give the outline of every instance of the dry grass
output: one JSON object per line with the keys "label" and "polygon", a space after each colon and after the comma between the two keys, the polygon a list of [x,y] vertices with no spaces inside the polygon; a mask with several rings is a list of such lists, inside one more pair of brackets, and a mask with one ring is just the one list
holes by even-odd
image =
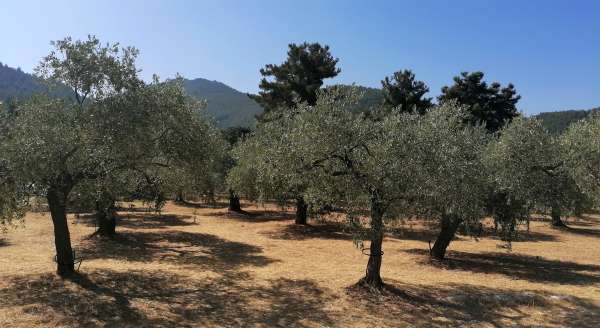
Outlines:
{"label": "dry grass", "polygon": [[427,242],[436,232],[417,221],[389,234],[384,243],[385,252],[382,273],[389,287],[378,296],[349,287],[363,275],[367,258],[352,246],[352,236],[335,223],[316,223],[308,227],[294,227],[291,215],[275,208],[249,207],[249,215],[230,214],[224,209],[169,204],[161,216],[140,211],[124,212],[118,228],[119,235],[115,240],[85,239],[95,230],[90,217],[69,218],[74,248],[85,256],[79,276],[72,281],[64,281],[54,276],[52,226],[47,213],[29,213],[25,228],[10,232],[0,239],[0,327],[142,326],[187,327],[214,326],[298,326],[315,327],[483,326],[600,327],[600,216],[570,223],[573,229],[557,230],[548,227],[548,222],[533,222],[530,234],[523,233],[511,252],[498,247],[500,240],[485,236],[478,241],[463,235],[451,244],[448,263],[433,265],[427,259]]}

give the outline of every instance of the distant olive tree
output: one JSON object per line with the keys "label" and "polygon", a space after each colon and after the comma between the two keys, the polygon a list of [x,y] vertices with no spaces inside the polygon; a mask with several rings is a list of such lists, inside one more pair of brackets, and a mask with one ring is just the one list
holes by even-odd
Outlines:
{"label": "distant olive tree", "polygon": [[[584,196],[569,173],[569,163],[565,160],[566,150],[558,139],[549,134],[537,119],[516,118],[512,123],[502,130],[499,138],[490,144],[487,153],[487,165],[496,188],[514,203],[520,203],[531,212],[538,206],[550,209],[553,226],[564,226],[561,216],[563,212],[572,211],[585,201]],[[509,216],[505,221],[510,224],[514,224]]]}
{"label": "distant olive tree", "polygon": [[236,165],[230,170],[227,178],[228,184],[232,190],[236,190],[244,196],[252,200],[263,200],[276,199],[281,202],[285,202],[292,198],[296,203],[296,224],[307,224],[308,216],[308,205],[305,201],[304,194],[308,184],[301,161],[294,161],[293,152],[288,149],[289,145],[283,143],[291,128],[289,124],[293,121],[289,118],[275,121],[267,120],[263,123],[259,123],[255,131],[242,142],[238,143],[232,152]]}
{"label": "distant olive tree", "polygon": [[[245,164],[238,164],[238,155],[234,154],[236,146],[250,136],[252,132],[248,127],[231,127],[223,130],[223,135],[228,144],[228,152],[224,159],[224,164],[222,167],[222,174],[223,180],[227,182],[229,197],[229,203],[228,208],[230,211],[243,212],[240,200],[240,193],[243,193],[243,190],[247,191],[247,187],[255,185],[246,183],[242,184],[231,181],[231,176],[239,176],[243,171],[237,171],[233,174],[231,170],[237,170]],[[247,192],[245,196],[252,198]]]}
{"label": "distant olive tree", "polygon": [[600,113],[595,113],[584,120],[571,125],[570,127],[561,138],[561,142],[564,148],[567,153],[566,158],[569,164],[570,172],[577,185],[596,205],[600,204]]}

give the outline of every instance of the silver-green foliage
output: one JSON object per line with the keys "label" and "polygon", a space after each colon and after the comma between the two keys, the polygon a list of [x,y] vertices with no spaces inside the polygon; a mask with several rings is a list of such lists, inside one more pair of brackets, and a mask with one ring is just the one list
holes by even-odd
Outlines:
{"label": "silver-green foliage", "polygon": [[370,207],[372,195],[376,195],[386,208],[404,214],[417,210],[438,216],[442,214],[455,214],[465,218],[479,218],[483,213],[486,177],[481,158],[481,151],[489,139],[482,127],[465,127],[463,122],[465,111],[454,103],[449,102],[421,116],[406,114],[391,114],[375,121],[350,110],[361,97],[357,89],[332,87],[323,91],[315,105],[298,104],[295,111],[277,120],[261,124],[253,136],[238,146],[234,151],[238,164],[229,176],[229,182],[247,190],[247,194],[278,193],[303,190],[310,201],[316,204],[334,204],[351,212],[360,212]]}
{"label": "silver-green foliage", "polygon": [[298,153],[293,151],[289,136],[292,121],[290,117],[273,120],[268,120],[263,123],[259,124],[251,136],[235,145],[231,152],[235,165],[229,172],[227,178],[228,185],[238,193],[250,199],[257,200],[277,199],[282,201],[301,196],[306,189],[307,183],[301,163],[294,156]]}
{"label": "silver-green foliage", "polygon": [[573,124],[565,133],[560,140],[567,152],[567,158],[572,175],[580,188],[583,191],[598,204],[600,203],[600,114],[596,113],[582,121]]}
{"label": "silver-green foliage", "polygon": [[487,182],[487,174],[483,161],[483,150],[491,139],[484,126],[466,126],[462,123],[467,114],[466,109],[453,102],[447,102],[428,111],[424,117],[418,120],[416,124],[408,128],[415,129],[419,141],[416,149],[410,154],[418,163],[417,181],[414,192],[420,211],[425,213],[426,217],[439,218],[444,215],[455,217],[462,221],[475,222],[484,216],[486,195],[489,189]]}
{"label": "silver-green foliage", "polygon": [[549,134],[543,127],[539,120],[519,117],[501,131],[500,137],[489,145],[486,156],[486,163],[496,191],[503,192],[524,203],[526,207],[532,210],[537,206],[544,208],[554,208],[554,210],[572,210],[582,201],[582,196],[578,187],[574,182],[569,173],[570,168],[567,151],[566,144]]}

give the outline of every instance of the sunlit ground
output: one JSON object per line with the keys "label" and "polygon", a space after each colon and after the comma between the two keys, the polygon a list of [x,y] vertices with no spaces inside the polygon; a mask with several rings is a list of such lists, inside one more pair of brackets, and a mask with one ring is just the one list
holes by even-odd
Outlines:
{"label": "sunlit ground", "polygon": [[431,264],[427,258],[428,242],[435,237],[435,227],[416,221],[405,222],[401,228],[392,230],[385,240],[382,273],[387,288],[381,295],[373,295],[350,287],[363,275],[367,259],[353,244],[352,235],[336,222],[312,222],[308,228],[293,225],[293,214],[272,206],[246,207],[250,215],[231,214],[223,207],[211,208],[198,205],[183,206],[168,204],[160,215],[146,212],[139,205],[131,211],[121,211],[117,238],[109,241],[88,237],[94,230],[93,217],[69,215],[71,233],[75,250],[85,258],[75,281],[64,281],[54,276],[52,224],[47,213],[29,213],[24,226],[0,237],[0,327],[95,326],[162,326],[166,327],[237,326],[375,327],[426,326],[487,326],[600,327],[600,216],[568,220],[571,230],[555,230],[542,220],[532,222],[530,234],[523,231],[509,253],[497,238],[461,236],[450,245],[449,260],[442,264]]}

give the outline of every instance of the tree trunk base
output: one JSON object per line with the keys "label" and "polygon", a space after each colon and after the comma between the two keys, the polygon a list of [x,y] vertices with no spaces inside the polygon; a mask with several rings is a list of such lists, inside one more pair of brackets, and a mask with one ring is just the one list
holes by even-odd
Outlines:
{"label": "tree trunk base", "polygon": [[431,248],[430,253],[431,258],[438,261],[443,261],[445,258],[446,251],[450,243],[454,237],[459,226],[461,222],[461,220],[457,218],[453,218],[446,216],[442,218],[441,225],[441,230],[434,244],[433,248]]}
{"label": "tree trunk base", "polygon": [[551,213],[551,217],[552,225],[553,227],[562,228],[567,228],[567,226],[561,218],[561,212],[559,208],[553,207]]}
{"label": "tree trunk base", "polygon": [[568,227],[560,218],[556,220],[554,218],[552,221],[552,226],[556,228],[566,228]]}
{"label": "tree trunk base", "polygon": [[381,277],[372,278],[366,277],[362,277],[356,284],[356,286],[365,289],[372,291],[382,291],[385,286],[385,285],[382,280]]}
{"label": "tree trunk base", "polygon": [[92,235],[96,235],[105,238],[113,238],[117,235],[116,230],[116,221],[113,217],[113,219],[99,227],[99,229]]}
{"label": "tree trunk base", "polygon": [[307,223],[308,209],[308,204],[305,203],[304,199],[301,197],[296,200],[296,214],[295,223],[301,225],[306,225]]}
{"label": "tree trunk base", "polygon": [[242,211],[239,197],[232,191],[230,190],[229,204],[228,209],[230,211],[239,212],[241,213]]}
{"label": "tree trunk base", "polygon": [[59,264],[61,263],[57,264],[57,270],[56,272],[58,276],[64,279],[67,279],[72,277],[76,275],[74,265],[66,264]]}

